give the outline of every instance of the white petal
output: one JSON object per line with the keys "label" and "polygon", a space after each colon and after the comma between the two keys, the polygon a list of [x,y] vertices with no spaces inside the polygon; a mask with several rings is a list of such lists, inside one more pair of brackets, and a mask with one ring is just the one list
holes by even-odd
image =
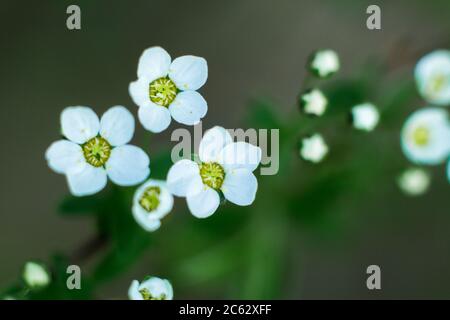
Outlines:
{"label": "white petal", "polygon": [[152,47],[145,50],[142,54],[139,60],[137,74],[138,78],[145,77],[150,82],[159,78],[167,76],[169,72],[169,68],[171,63],[171,58],[169,54],[163,48],[159,47]]}
{"label": "white petal", "polygon": [[128,291],[128,295],[130,300],[143,300],[143,298],[140,292],[139,291],[139,283],[137,280],[133,280],[130,286]]}
{"label": "white petal", "polygon": [[170,112],[175,121],[187,125],[194,125],[198,123],[206,114],[208,109],[206,100],[196,91],[186,91],[179,93],[169,107]]}
{"label": "white petal", "polygon": [[217,162],[221,151],[224,147],[232,142],[232,138],[228,131],[222,127],[216,126],[205,132],[200,142],[199,149],[199,157],[202,162]]}
{"label": "white petal", "polygon": [[226,170],[236,169],[240,168],[244,168],[250,171],[255,170],[258,166],[261,160],[261,149],[258,147],[253,145],[246,142],[238,142],[234,143],[231,143],[225,146],[222,150],[219,157],[220,158],[219,163],[223,165]]}
{"label": "white petal", "polygon": [[82,170],[86,164],[82,149],[79,145],[70,141],[66,140],[60,140],[53,143],[47,150],[45,156],[49,166],[51,169],[58,173],[63,174],[70,172],[78,172]]}
{"label": "white petal", "polygon": [[158,106],[152,103],[148,104],[150,105],[144,106],[139,108],[138,115],[140,121],[144,128],[154,133],[158,133],[163,131],[169,126],[171,121],[171,117],[170,113],[168,109],[164,107]]}
{"label": "white petal", "polygon": [[302,146],[300,150],[300,154],[302,158],[308,161],[315,163],[321,162],[328,152],[328,147],[323,138],[320,134],[314,134],[313,136],[302,139]]}
{"label": "white petal", "polygon": [[121,106],[112,107],[104,113],[101,119],[100,126],[100,135],[104,138],[113,146],[118,146],[123,145],[129,142],[133,136],[135,127],[134,117],[125,107]]}
{"label": "white petal", "polygon": [[135,81],[130,83],[129,86],[129,92],[130,96],[135,104],[141,107],[146,106],[150,103],[149,92],[149,85],[150,81],[143,77]]}
{"label": "white petal", "polygon": [[111,155],[106,164],[105,168],[110,179],[116,184],[122,186],[131,186],[140,183],[146,179],[150,172],[149,163],[150,165],[150,160],[148,156],[141,148],[131,145],[124,145],[115,148],[112,150]]}
{"label": "white petal", "polygon": [[106,185],[107,181],[107,177],[105,169],[101,167],[97,168],[87,164],[81,172],[73,173],[68,173],[67,177],[69,188],[71,192],[74,196],[85,196],[94,194],[98,192],[103,189]]}
{"label": "white petal", "polygon": [[133,215],[136,221],[145,231],[149,232],[153,232],[159,229],[161,225],[161,224],[160,220],[151,219],[140,214],[135,214],[138,212],[133,208]]}
{"label": "white petal", "polygon": [[189,209],[194,216],[198,218],[206,218],[212,215],[217,209],[220,203],[220,198],[218,192],[206,185],[204,185],[201,191],[194,192],[189,190],[186,196],[187,204]]}
{"label": "white petal", "polygon": [[353,121],[353,125],[356,129],[366,131],[371,131],[375,128],[379,121],[379,113],[377,109],[373,104],[369,103],[365,103],[358,105],[354,106],[351,111]]}
{"label": "white petal", "polygon": [[175,83],[178,89],[183,90],[197,90],[204,85],[207,79],[208,75],[208,68],[207,63],[205,59],[201,57],[186,55],[187,56],[182,56],[175,59],[170,66],[169,76],[171,80]]}
{"label": "white petal", "polygon": [[225,178],[221,189],[226,199],[235,204],[242,206],[246,206],[252,204],[255,199],[257,189],[258,185],[257,180],[253,173],[246,169],[235,169],[237,170],[226,171]]}
{"label": "white petal", "polygon": [[193,161],[187,159],[183,159],[175,163],[170,169],[167,176],[167,185],[171,193],[177,196],[181,197],[185,197],[189,189],[193,184],[197,185],[199,180],[201,181],[198,164]]}
{"label": "white petal", "polygon": [[63,110],[61,117],[62,134],[70,140],[79,144],[82,144],[94,137],[99,133],[100,123],[97,115],[91,108],[87,107],[78,106],[76,107],[68,107]]}
{"label": "white petal", "polygon": [[[172,195],[168,189],[165,181],[157,180],[150,179],[142,185],[137,189],[134,195],[133,202],[133,214],[136,219],[146,223],[152,222],[156,220],[159,220],[166,216],[172,209],[174,200]],[[150,212],[146,211],[139,203],[140,200],[147,188],[151,187],[156,186],[160,188],[159,203],[158,207],[154,210]]]}

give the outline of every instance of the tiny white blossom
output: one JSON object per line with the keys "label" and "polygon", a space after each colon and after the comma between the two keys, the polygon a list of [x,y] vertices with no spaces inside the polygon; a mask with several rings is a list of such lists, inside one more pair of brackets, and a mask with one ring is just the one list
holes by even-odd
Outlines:
{"label": "tiny white blossom", "polygon": [[30,261],[25,264],[23,272],[23,278],[28,287],[35,288],[41,288],[47,286],[50,282],[50,276],[47,270],[42,264],[35,262]]}
{"label": "tiny white blossom", "polygon": [[169,189],[175,196],[186,197],[188,208],[196,218],[206,218],[213,214],[220,204],[220,191],[228,201],[241,206],[251,205],[255,199],[258,183],[253,171],[258,167],[261,160],[261,149],[246,142],[233,142],[231,136],[226,129],[216,126],[206,132],[200,143],[199,150],[199,157],[200,163],[185,159],[176,162],[168,172],[167,183]]}
{"label": "tiny white blossom", "polygon": [[66,175],[69,188],[72,194],[76,196],[82,196],[91,195],[100,191],[106,186],[108,176],[116,184],[122,186],[132,186],[144,181],[150,173],[148,155],[140,148],[127,144],[131,139],[134,133],[134,118],[128,110],[121,106],[115,106],[106,111],[100,120],[91,108],[78,106],[65,108],[61,115],[62,134],[67,138],[54,142],[47,150],[45,156],[50,168],[58,173]]}
{"label": "tiny white blossom", "polygon": [[313,89],[306,92],[301,96],[301,100],[300,102],[303,110],[306,114],[310,114],[320,116],[325,112],[328,102],[326,97],[321,90],[317,89]]}
{"label": "tiny white blossom", "polygon": [[351,112],[353,125],[355,129],[366,131],[372,131],[377,125],[379,121],[379,113],[377,109],[373,104],[369,103],[362,103],[364,104],[357,105],[352,108]]}
{"label": "tiny white blossom", "polygon": [[196,90],[200,89],[206,82],[208,75],[208,68],[206,60],[201,57],[187,55],[179,57],[172,61],[170,55],[162,47],[152,47],[145,50],[139,60],[137,73],[138,79],[129,85],[129,93],[134,102],[139,106],[138,117],[145,129],[155,133],[165,130],[170,124],[171,118],[180,123],[187,125],[195,125],[207,114],[207,102]]}
{"label": "tiny white blossom", "polygon": [[340,67],[340,63],[339,58],[336,52],[332,50],[326,49],[328,50],[320,50],[314,53],[311,59],[310,66],[311,71],[316,75],[321,78],[329,77],[338,71]]}
{"label": "tiny white blossom", "polygon": [[401,133],[401,144],[403,152],[408,159],[414,163],[418,164],[433,165],[439,164],[446,160],[450,151],[450,126],[447,111],[443,109],[435,108],[427,108],[416,111],[408,117],[403,126]]}
{"label": "tiny white blossom", "polygon": [[155,277],[151,277],[140,283],[136,280],[133,280],[130,287],[128,291],[128,295],[130,300],[173,300],[173,290],[172,286],[168,280]]}
{"label": "tiny white blossom", "polygon": [[135,219],[140,226],[147,231],[151,232],[157,230],[161,224],[160,220],[168,214],[172,210],[174,198],[167,188],[165,181],[155,180],[149,180],[138,188],[135,193],[133,201],[132,213]]}
{"label": "tiny white blossom", "polygon": [[323,138],[320,134],[314,134],[313,136],[306,138],[302,139],[302,144],[300,152],[301,157],[306,160],[315,163],[321,162],[328,152],[328,147],[325,142]]}
{"label": "tiny white blossom", "polygon": [[413,196],[421,195],[427,191],[430,184],[430,176],[425,170],[418,168],[409,168],[402,173],[399,177],[397,181],[400,188],[405,194]]}
{"label": "tiny white blossom", "polygon": [[415,77],[418,90],[425,100],[432,104],[444,106],[450,105],[450,50],[437,50],[426,55],[420,59],[415,68]]}

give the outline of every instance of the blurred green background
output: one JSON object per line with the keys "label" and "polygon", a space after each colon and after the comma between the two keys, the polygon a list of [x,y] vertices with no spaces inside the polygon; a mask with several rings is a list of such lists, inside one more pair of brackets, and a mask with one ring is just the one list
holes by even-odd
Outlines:
{"label": "blurred green background", "polygon": [[[399,131],[406,116],[424,104],[415,92],[412,77],[414,62],[402,57],[411,50],[425,53],[441,46],[450,39],[450,1],[376,1],[382,10],[382,31],[369,31],[366,27],[366,8],[372,1],[203,0],[167,1],[2,1],[0,29],[2,48],[0,55],[1,120],[0,247],[1,254],[0,289],[16,283],[23,263],[30,259],[40,259],[53,266],[65,266],[65,259],[79,259],[78,250],[84,243],[96,252],[80,262],[83,273],[83,291],[79,298],[124,299],[131,281],[149,274],[171,279],[176,298],[280,298],[294,299],[327,298],[450,298],[450,237],[449,186],[443,166],[432,168],[433,180],[428,194],[417,198],[404,197],[395,185],[395,175],[408,165],[399,148]],[[124,104],[136,115],[137,108],[128,96],[128,83],[135,80],[138,58],[144,48],[161,45],[174,57],[185,54],[204,56],[210,65],[208,82],[201,91],[210,106],[202,128],[221,125],[227,128],[248,127],[280,128],[282,139],[282,167],[279,176],[259,176],[260,187],[254,206],[243,208],[227,204],[208,220],[198,220],[189,214],[184,199],[177,199],[174,211],[164,220],[160,231],[146,235],[132,220],[127,201],[134,189],[109,188],[96,197],[77,202],[69,198],[65,178],[50,171],[44,158],[45,149],[59,136],[59,114],[66,105],[89,105],[100,114],[113,105]],[[298,115],[295,104],[305,73],[305,63],[309,53],[318,48],[332,48],[341,55],[342,71],[323,86],[331,101],[329,117],[316,124]],[[176,143],[170,141],[170,133],[179,125],[174,122],[163,134],[151,135],[138,124],[133,142],[145,148],[152,160],[152,177],[164,178],[168,170],[167,153]],[[305,128],[317,125],[330,145],[330,154],[324,163],[315,166],[304,163],[296,157],[294,128]],[[351,104],[367,98],[383,109],[381,125],[371,134],[359,134],[346,125],[345,114]],[[66,9],[69,4],[79,4],[82,14],[82,31],[69,31],[66,27]],[[372,264],[380,265],[382,273],[382,291],[369,291],[366,287],[366,267]],[[97,224],[109,240],[97,249],[89,241],[98,234]],[[53,289],[46,297],[73,298],[62,289]]]}

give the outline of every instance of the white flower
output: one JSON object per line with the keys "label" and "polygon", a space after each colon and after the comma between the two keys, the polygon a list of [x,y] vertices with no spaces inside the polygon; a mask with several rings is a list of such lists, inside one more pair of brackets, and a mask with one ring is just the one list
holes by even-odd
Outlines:
{"label": "white flower", "polygon": [[25,264],[23,272],[23,278],[25,282],[29,287],[34,288],[39,288],[47,286],[50,282],[50,277],[46,269],[42,264],[30,261]]}
{"label": "white flower", "polygon": [[175,196],[186,197],[188,208],[195,217],[202,218],[208,217],[214,213],[220,204],[219,190],[227,200],[237,205],[244,206],[252,204],[255,199],[257,188],[257,180],[253,173],[261,161],[261,149],[246,142],[233,142],[232,138],[226,129],[216,126],[206,132],[200,143],[199,150],[199,157],[200,163],[185,159],[176,162],[168,172],[167,183],[169,189]]}
{"label": "white flower", "polygon": [[160,220],[168,214],[172,210],[174,198],[167,188],[165,181],[155,180],[149,180],[137,189],[134,195],[132,211],[134,217],[138,224],[147,231],[154,231],[158,229],[161,224]]}
{"label": "white flower", "polygon": [[301,148],[300,153],[303,159],[316,163],[320,162],[325,156],[328,152],[328,147],[325,142],[323,138],[320,134],[314,134],[313,136],[303,139]]}
{"label": "white flower", "polygon": [[173,290],[172,286],[168,280],[163,279],[156,277],[151,277],[140,283],[137,280],[133,280],[130,287],[128,291],[128,295],[130,300],[173,300]]}
{"label": "white flower", "polygon": [[196,91],[205,84],[208,74],[207,62],[204,58],[188,55],[179,57],[172,61],[170,56],[162,47],[152,47],[145,50],[139,60],[137,75],[139,79],[129,84],[129,92],[132,99],[139,107],[138,116],[145,129],[157,133],[166,129],[171,122],[171,118],[180,123],[187,125],[195,125],[207,114],[207,104],[204,98]]}
{"label": "white flower", "polygon": [[301,95],[301,104],[303,111],[307,114],[312,114],[317,116],[321,116],[325,111],[328,103],[327,99],[320,89],[313,89]]}
{"label": "white flower", "polygon": [[105,113],[100,120],[93,110],[87,107],[78,106],[65,108],[61,115],[62,134],[69,140],[64,139],[55,142],[46,150],[46,157],[49,167],[56,172],[66,175],[70,192],[76,196],[84,196],[93,194],[103,189],[106,185],[108,176],[112,182],[121,186],[128,186],[135,185],[145,180],[150,173],[149,164],[149,158],[143,150],[135,146],[126,144],[131,140],[134,133],[134,118],[128,110],[121,106],[112,107]]}
{"label": "white flower", "polygon": [[339,58],[336,52],[332,50],[322,50],[315,52],[311,59],[310,68],[314,74],[321,78],[324,78],[330,76],[338,71],[340,67],[340,63]]}
{"label": "white flower", "polygon": [[433,104],[440,105],[450,105],[450,50],[437,50],[422,57],[417,64],[415,70],[415,77],[418,90],[425,100]]}
{"label": "white flower", "polygon": [[354,128],[365,131],[372,131],[377,125],[379,121],[379,113],[377,109],[373,104],[369,103],[362,103],[364,104],[357,105],[352,108],[351,112],[353,123]]}
{"label": "white flower", "polygon": [[430,184],[430,177],[428,173],[424,170],[419,168],[409,168],[402,173],[399,177],[397,181],[400,188],[404,193],[408,195],[415,196],[420,195],[426,192]]}
{"label": "white flower", "polygon": [[401,143],[404,154],[412,162],[418,164],[433,165],[441,163],[448,157],[450,150],[450,126],[446,110],[435,108],[427,108],[416,111],[408,117],[403,126],[401,133]]}

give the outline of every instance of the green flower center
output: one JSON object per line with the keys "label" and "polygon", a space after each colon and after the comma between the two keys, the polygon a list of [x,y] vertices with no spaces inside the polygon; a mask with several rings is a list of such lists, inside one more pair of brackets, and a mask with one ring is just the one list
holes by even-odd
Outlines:
{"label": "green flower center", "polygon": [[150,83],[149,88],[149,96],[150,100],[156,104],[164,107],[168,107],[172,103],[176,96],[178,91],[176,86],[174,82],[167,77],[163,77],[155,80]]}
{"label": "green flower center", "polygon": [[220,189],[223,183],[225,175],[225,172],[223,168],[220,164],[214,162],[211,162],[207,163],[202,163],[200,166],[200,175],[202,179],[203,183],[216,190]]}
{"label": "green flower center", "polygon": [[428,89],[431,94],[438,94],[446,85],[449,80],[444,74],[437,74],[437,75],[433,77],[430,81]]}
{"label": "green flower center", "polygon": [[156,297],[152,296],[152,295],[147,288],[142,288],[144,289],[139,290],[144,300],[164,300],[166,299],[166,295],[164,294],[162,294],[158,297]]}
{"label": "green flower center", "polygon": [[430,133],[428,128],[421,126],[415,129],[412,135],[413,140],[416,145],[420,146],[424,146],[428,144],[430,137]]}
{"label": "green flower center", "polygon": [[95,167],[100,167],[104,165],[110,157],[112,148],[108,141],[101,137],[94,137],[85,143],[82,147],[83,153],[85,158],[88,163]]}
{"label": "green flower center", "polygon": [[151,212],[155,210],[156,210],[159,205],[160,202],[159,197],[161,192],[160,187],[156,186],[149,186],[144,192],[140,199],[139,198],[139,203],[143,209],[150,213]]}

